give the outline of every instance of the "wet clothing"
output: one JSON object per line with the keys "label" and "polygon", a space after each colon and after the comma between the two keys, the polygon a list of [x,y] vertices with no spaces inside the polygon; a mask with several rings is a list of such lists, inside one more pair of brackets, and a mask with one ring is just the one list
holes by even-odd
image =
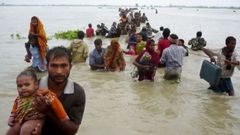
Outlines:
{"label": "wet clothing", "polygon": [[88,52],[89,52],[88,46],[84,41],[79,39],[75,39],[70,45],[70,47],[68,49],[71,51],[72,55],[72,62],[74,63],[85,62],[88,56]]}
{"label": "wet clothing", "polygon": [[204,47],[206,46],[206,42],[204,38],[196,37],[198,38],[191,38],[193,39],[189,40],[188,45],[191,45],[191,49],[195,51],[200,50]]}
{"label": "wet clothing", "polygon": [[86,31],[86,37],[90,38],[94,36],[94,29],[92,28],[88,28]]}
{"label": "wet clothing", "polygon": [[[127,49],[130,49],[130,46],[134,46],[134,48],[136,48],[137,35],[134,33],[133,33],[129,36]],[[135,51],[136,51],[137,50],[135,50]]]}
{"label": "wet clothing", "polygon": [[158,55],[153,49],[149,49],[149,45],[150,47],[149,43],[147,46],[146,44],[146,50],[142,51],[137,57],[135,61],[138,63],[142,65],[146,65],[150,66],[150,69],[148,70],[143,69],[139,67],[138,68],[138,74],[139,76],[138,80],[141,81],[145,79],[149,80],[154,81],[155,71],[156,73],[156,68],[158,64]]}
{"label": "wet clothing", "polygon": [[107,36],[109,38],[113,38],[118,36],[117,27],[114,25],[112,25],[109,32]]}
{"label": "wet clothing", "polygon": [[[81,86],[69,79],[68,79],[64,90],[59,97],[58,97],[71,121],[78,125],[82,124],[81,123],[85,107],[85,94],[84,90]],[[58,127],[56,123],[54,123],[55,121],[50,118],[46,116],[45,124],[43,125],[42,134],[43,135],[68,135]],[[40,88],[48,88],[48,76],[44,76],[40,81]]]}
{"label": "wet clothing", "polygon": [[113,71],[116,71],[118,68],[120,71],[124,70],[126,65],[125,60],[123,55],[123,51],[121,49],[119,44],[117,40],[112,40],[111,43],[112,41],[111,45],[109,45],[106,49],[106,51],[104,55],[104,62],[106,67]]}
{"label": "wet clothing", "polygon": [[11,114],[12,114],[16,115],[14,116],[15,118],[15,122],[17,122],[21,124],[25,122],[25,121],[37,119],[42,119],[46,116],[45,115],[37,111],[36,106],[34,106],[35,98],[35,96],[32,96],[23,98],[19,96],[15,99]]}
{"label": "wet clothing", "polygon": [[136,54],[138,55],[143,51],[146,46],[146,43],[142,41],[140,42],[138,42],[136,46]]}
{"label": "wet clothing", "polygon": [[141,18],[141,23],[144,23],[149,20],[148,19],[145,15],[142,15]]}
{"label": "wet clothing", "polygon": [[[240,69],[240,66],[236,66],[232,65],[231,66],[228,70],[227,67],[227,63],[226,65],[224,61],[226,58],[223,53],[223,51],[222,53],[223,48],[216,53],[213,54],[216,56],[217,56],[217,60],[216,64],[219,65],[222,71],[221,76],[221,78],[228,78],[232,77],[235,67],[238,67],[236,68]],[[232,54],[231,58],[231,62],[232,61],[234,62],[239,61],[238,58],[237,52],[234,51]]]}
{"label": "wet clothing", "polygon": [[39,47],[37,46],[30,46],[30,47],[29,49],[32,56],[32,65],[30,65],[34,68],[36,68],[40,71],[45,71],[47,70],[46,65],[46,59],[45,57],[42,61],[40,54]]}
{"label": "wet clothing", "polygon": [[220,78],[219,83],[217,86],[210,86],[209,89],[211,89],[216,92],[227,92],[228,93],[234,90],[232,83],[231,78]]}
{"label": "wet clothing", "polygon": [[12,109],[12,113],[15,114],[15,121],[20,123],[21,124],[26,121],[31,120],[42,119],[46,116],[45,115],[37,111],[37,106],[35,106],[34,101],[35,103],[35,99],[38,95],[42,95],[45,99],[45,102],[52,107],[53,110],[59,119],[62,120],[68,119],[68,117],[60,102],[54,93],[46,89],[42,90],[37,90],[32,96],[26,97],[22,97],[18,96],[15,101]]}
{"label": "wet clothing", "polygon": [[165,73],[165,78],[168,78],[167,75],[168,76],[172,76],[170,77],[169,78],[173,78],[171,77],[173,76],[177,76],[175,77],[180,78],[180,76],[182,69],[183,62],[183,58],[186,54],[187,51],[181,46],[175,45],[177,44],[171,44],[173,45],[169,45],[171,46],[167,48],[163,51],[162,56],[160,60],[161,63],[165,63],[166,64]]}
{"label": "wet clothing", "polygon": [[161,37],[162,39],[163,37],[162,32],[164,31],[160,31],[158,32],[154,35],[153,40],[156,42],[154,43],[158,43]]}
{"label": "wet clothing", "polygon": [[104,59],[103,59],[105,51],[105,49],[103,48],[101,48],[101,51],[98,51],[95,49],[90,53],[89,58],[89,64],[91,67],[91,69],[98,69],[98,67],[95,67],[93,66],[97,64],[98,65],[103,65],[104,63]]}
{"label": "wet clothing", "polygon": [[158,49],[160,53],[159,56],[159,60],[162,56],[162,54],[164,49],[169,47],[171,43],[170,42],[168,39],[162,38],[164,39],[159,40],[158,44],[158,48],[156,49]]}
{"label": "wet clothing", "polygon": [[[239,70],[240,68],[240,66],[230,65],[230,67],[225,63],[226,57],[223,52],[224,48],[220,49],[217,53],[214,53],[215,56],[217,56],[217,60],[216,63],[221,69],[221,75],[219,83],[217,86],[210,86],[209,90],[210,89],[212,89],[217,92],[225,92],[229,93],[229,92],[234,90],[231,80],[231,78],[233,74],[235,68],[236,66]],[[234,51],[231,55],[230,59],[232,62],[236,62],[240,60],[236,59],[238,58],[238,56],[236,52]]]}
{"label": "wet clothing", "polygon": [[42,23],[39,19],[39,18],[36,17],[38,21],[37,29],[37,33],[35,30],[34,26],[31,25],[31,23],[30,23],[30,27],[29,34],[31,33],[38,34],[38,39],[37,37],[38,41],[40,53],[40,56],[43,61],[46,55],[47,47],[48,49],[47,42],[47,37],[45,32],[44,27]]}

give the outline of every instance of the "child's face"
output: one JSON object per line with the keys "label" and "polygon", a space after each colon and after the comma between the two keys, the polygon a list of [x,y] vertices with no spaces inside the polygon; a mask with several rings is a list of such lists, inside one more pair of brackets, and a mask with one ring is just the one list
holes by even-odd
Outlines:
{"label": "child's face", "polygon": [[33,38],[35,39],[31,39],[30,42],[32,45],[37,45],[38,44],[37,39]]}
{"label": "child's face", "polygon": [[183,42],[180,40],[178,40],[177,43],[178,45],[183,46]]}
{"label": "child's face", "polygon": [[37,83],[31,76],[22,75],[18,77],[16,81],[17,85],[17,89],[19,94],[19,96],[24,97],[28,97],[32,95],[36,90],[38,88],[38,84]]}

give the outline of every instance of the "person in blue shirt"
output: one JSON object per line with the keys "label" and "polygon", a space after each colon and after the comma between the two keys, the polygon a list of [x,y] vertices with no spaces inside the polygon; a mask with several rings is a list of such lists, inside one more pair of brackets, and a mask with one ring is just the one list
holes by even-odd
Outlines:
{"label": "person in blue shirt", "polygon": [[105,68],[104,64],[104,60],[103,56],[105,52],[105,48],[102,48],[102,40],[100,39],[96,39],[94,42],[95,48],[89,55],[89,63],[91,70],[103,69]]}
{"label": "person in blue shirt", "polygon": [[[31,69],[29,68],[33,69],[38,72],[42,72],[46,71],[46,62],[45,58],[43,61],[40,56],[40,51],[37,37],[32,35],[29,35],[29,52],[27,52],[31,54],[29,55],[28,53],[25,57],[25,61],[28,62],[30,62],[31,58],[32,60],[32,65],[28,68]],[[26,50],[28,50],[27,48]]]}

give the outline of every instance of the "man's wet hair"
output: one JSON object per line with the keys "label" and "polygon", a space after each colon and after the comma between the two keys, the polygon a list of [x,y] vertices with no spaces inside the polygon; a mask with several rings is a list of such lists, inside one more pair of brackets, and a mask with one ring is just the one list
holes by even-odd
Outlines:
{"label": "man's wet hair", "polygon": [[170,34],[170,29],[168,28],[164,28],[164,29],[162,34],[164,38],[167,38]]}
{"label": "man's wet hair", "polygon": [[225,41],[225,43],[226,45],[232,41],[236,41],[236,38],[232,36],[228,36]]}
{"label": "man's wet hair", "polygon": [[164,29],[164,27],[162,25],[160,28],[160,31],[163,31]]}
{"label": "man's wet hair", "polygon": [[85,35],[83,31],[79,31],[77,34],[79,39],[83,39]]}
{"label": "man's wet hair", "polygon": [[46,55],[47,65],[48,65],[51,59],[54,59],[62,57],[66,57],[71,65],[72,61],[72,56],[70,50],[69,51],[66,47],[62,46],[58,46],[56,47],[55,47],[49,50]]}
{"label": "man's wet hair", "polygon": [[32,70],[26,69],[28,70],[25,70],[21,72],[17,75],[17,79],[22,76],[28,76],[31,77],[36,83],[38,81],[37,77],[36,72],[35,72]]}
{"label": "man's wet hair", "polygon": [[90,23],[87,25],[90,27],[92,27],[92,24]]}
{"label": "man's wet hair", "polygon": [[94,43],[95,47],[97,45],[102,45],[102,39],[99,39],[99,38],[95,40]]}
{"label": "man's wet hair", "polygon": [[171,38],[175,40],[179,38],[178,37],[176,34],[171,34],[170,37]]}
{"label": "man's wet hair", "polygon": [[196,34],[197,37],[201,37],[202,36],[202,32],[200,31],[199,30]]}

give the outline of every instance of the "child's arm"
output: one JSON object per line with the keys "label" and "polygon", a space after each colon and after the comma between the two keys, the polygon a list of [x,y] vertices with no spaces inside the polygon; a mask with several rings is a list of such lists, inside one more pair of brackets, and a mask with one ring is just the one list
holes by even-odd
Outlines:
{"label": "child's arm", "polygon": [[69,118],[62,105],[62,104],[56,96],[54,96],[52,102],[51,101],[51,106],[55,113],[57,117],[58,118],[62,121],[70,120],[69,119]]}
{"label": "child's arm", "polygon": [[14,125],[16,114],[15,115],[17,108],[17,102],[18,98],[16,99],[15,99],[11,112],[11,113],[8,120],[8,124],[10,127],[14,126]]}
{"label": "child's arm", "polygon": [[15,113],[11,113],[11,115],[10,115],[8,120],[8,124],[10,127],[14,126],[15,117]]}
{"label": "child's arm", "polygon": [[39,94],[44,97],[44,99],[46,103],[46,104],[50,105],[55,114],[58,119],[62,121],[69,120],[69,118],[62,105],[62,104],[57,97],[56,94],[55,94],[49,90],[43,89],[45,90],[39,90],[38,94]]}

